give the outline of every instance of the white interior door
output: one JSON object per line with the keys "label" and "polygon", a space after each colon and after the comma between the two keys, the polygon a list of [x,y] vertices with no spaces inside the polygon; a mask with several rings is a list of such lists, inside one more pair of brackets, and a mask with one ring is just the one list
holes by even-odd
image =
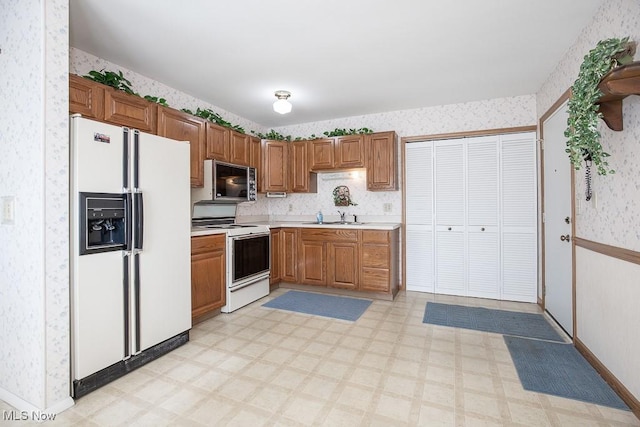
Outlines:
{"label": "white interior door", "polygon": [[406,231],[406,247],[411,249],[406,251],[406,288],[410,291],[434,292],[433,231],[433,144],[429,142],[419,142],[406,145],[405,165],[406,175],[412,178],[406,181],[406,203],[405,207]]}
{"label": "white interior door", "polygon": [[566,140],[564,136],[568,115],[566,102],[543,123],[544,155],[544,195],[545,287],[544,304],[547,311],[569,335],[573,336],[572,262],[572,246],[570,242],[571,219],[571,166],[565,150],[566,146]]}

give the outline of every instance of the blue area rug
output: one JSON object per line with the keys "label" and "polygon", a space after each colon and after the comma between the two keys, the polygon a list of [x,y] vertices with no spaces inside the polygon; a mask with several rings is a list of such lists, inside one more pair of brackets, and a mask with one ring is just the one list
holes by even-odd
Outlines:
{"label": "blue area rug", "polygon": [[423,323],[454,327],[517,336],[563,342],[564,340],[541,314],[516,312],[501,310],[428,302],[425,309]]}
{"label": "blue area rug", "polygon": [[296,291],[288,291],[288,292],[262,305],[265,307],[273,308],[309,314],[339,319],[351,321],[357,320],[366,310],[372,302],[371,300],[353,298],[320,294]]}
{"label": "blue area rug", "polygon": [[504,338],[524,389],[528,390],[620,409],[629,410],[627,406],[597,372],[575,348],[572,344],[564,344],[552,342],[505,336]]}

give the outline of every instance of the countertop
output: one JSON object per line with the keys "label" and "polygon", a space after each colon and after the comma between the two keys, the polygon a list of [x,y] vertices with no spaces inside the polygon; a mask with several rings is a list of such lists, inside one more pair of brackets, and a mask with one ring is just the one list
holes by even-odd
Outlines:
{"label": "countertop", "polygon": [[[247,222],[247,224],[265,225],[271,228],[325,228],[348,229],[379,230],[393,230],[401,227],[401,223],[379,222],[349,223],[342,224],[336,223],[326,223],[320,224],[308,222],[284,221],[261,221],[259,222]],[[226,233],[226,229],[213,229],[191,228],[191,237]]]}

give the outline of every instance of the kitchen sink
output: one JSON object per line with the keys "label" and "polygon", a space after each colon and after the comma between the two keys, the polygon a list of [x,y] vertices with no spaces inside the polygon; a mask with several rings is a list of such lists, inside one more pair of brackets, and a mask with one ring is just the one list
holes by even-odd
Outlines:
{"label": "kitchen sink", "polygon": [[343,222],[345,223],[338,221],[326,221],[320,224],[316,222],[303,222],[303,224],[307,224],[326,225],[363,225],[367,223],[363,222]]}

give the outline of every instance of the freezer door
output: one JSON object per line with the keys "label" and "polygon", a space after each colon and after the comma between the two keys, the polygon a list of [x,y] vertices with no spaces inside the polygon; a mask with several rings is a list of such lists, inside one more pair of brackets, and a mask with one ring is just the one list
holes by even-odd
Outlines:
{"label": "freezer door", "polygon": [[126,270],[129,263],[123,252],[104,252],[77,257],[74,263],[72,297],[73,312],[72,319],[72,340],[73,352],[72,357],[73,379],[82,379],[125,358],[127,342],[125,335],[126,321],[125,316],[126,288]]}
{"label": "freezer door", "polygon": [[126,129],[119,127],[74,116],[71,120],[72,154],[72,168],[74,188],[74,193],[85,192],[121,193],[124,187],[123,182],[127,177],[126,167],[128,153]]}
{"label": "freezer door", "polygon": [[134,206],[143,205],[141,216],[144,226],[141,250],[138,254],[139,261],[138,284],[134,286],[134,298],[140,298],[134,304],[140,308],[136,316],[136,342],[140,344],[134,351],[141,351],[191,328],[190,219],[190,151],[188,142],[179,142],[161,137],[139,133],[137,152],[138,166],[131,168],[138,173],[138,191],[143,195]]}

